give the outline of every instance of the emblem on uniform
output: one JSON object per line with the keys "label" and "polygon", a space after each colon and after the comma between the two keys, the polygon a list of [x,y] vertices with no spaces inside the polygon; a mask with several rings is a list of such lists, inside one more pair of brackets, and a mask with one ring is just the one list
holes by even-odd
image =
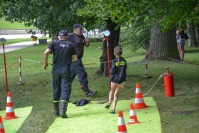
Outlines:
{"label": "emblem on uniform", "polygon": [[67,46],[68,48],[68,45],[64,44],[60,44],[60,47],[66,47]]}

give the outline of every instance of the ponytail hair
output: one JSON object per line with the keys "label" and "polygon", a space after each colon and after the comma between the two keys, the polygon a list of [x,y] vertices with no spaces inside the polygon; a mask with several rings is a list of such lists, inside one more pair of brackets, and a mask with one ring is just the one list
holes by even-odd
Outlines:
{"label": "ponytail hair", "polygon": [[114,48],[114,52],[115,56],[120,57],[122,54],[122,48],[119,46],[117,46]]}

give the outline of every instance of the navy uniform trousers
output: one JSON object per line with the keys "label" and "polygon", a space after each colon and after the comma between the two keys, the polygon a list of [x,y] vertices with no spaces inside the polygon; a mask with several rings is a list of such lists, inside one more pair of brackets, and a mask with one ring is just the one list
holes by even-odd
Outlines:
{"label": "navy uniform trousers", "polygon": [[52,82],[53,86],[53,99],[54,101],[58,101],[60,100],[60,96],[61,96],[61,100],[63,101],[67,101],[68,102],[70,97],[71,91],[71,77],[70,66],[63,67],[53,66],[52,72],[53,80]]}
{"label": "navy uniform trousers", "polygon": [[76,60],[78,61],[73,61],[71,67],[71,82],[72,82],[77,74],[78,78],[78,79],[82,87],[88,88],[88,85],[87,74],[84,67],[82,63],[82,60],[80,59]]}

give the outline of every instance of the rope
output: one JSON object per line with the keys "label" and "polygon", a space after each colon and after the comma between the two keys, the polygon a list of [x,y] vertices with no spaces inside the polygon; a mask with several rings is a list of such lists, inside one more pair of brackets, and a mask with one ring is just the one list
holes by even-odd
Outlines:
{"label": "rope", "polygon": [[106,61],[100,62],[101,64],[111,62],[114,60],[109,60],[111,61]]}
{"label": "rope", "polygon": [[31,62],[39,63],[43,63],[43,62],[31,60],[22,58],[23,60]]}
{"label": "rope", "polygon": [[85,63],[87,64],[82,64],[85,65],[92,65],[97,63]]}
{"label": "rope", "polygon": [[[7,67],[8,68],[9,68],[19,62],[17,61]],[[0,71],[4,71],[5,68],[4,68],[1,70]]]}
{"label": "rope", "polygon": [[161,74],[153,85],[149,90],[148,92],[143,95],[144,96],[148,94],[154,87],[158,81],[162,78],[163,74]]}
{"label": "rope", "polygon": [[[27,59],[23,58],[23,60],[36,63],[43,63],[43,62],[32,60]],[[89,63],[87,64],[83,64],[86,65],[91,65],[96,63]],[[50,63],[51,65],[53,64],[51,63]]]}

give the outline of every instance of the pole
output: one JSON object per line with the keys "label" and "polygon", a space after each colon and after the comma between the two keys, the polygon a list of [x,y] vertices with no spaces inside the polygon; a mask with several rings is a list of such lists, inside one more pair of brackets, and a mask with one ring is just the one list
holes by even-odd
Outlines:
{"label": "pole", "polygon": [[23,85],[22,77],[21,68],[21,56],[19,56],[19,81],[18,85]]}
{"label": "pole", "polygon": [[[110,79],[110,51],[109,47],[108,36],[110,35],[110,31],[109,30],[105,30],[107,31],[104,31],[104,35],[107,43],[107,57],[108,63],[107,61],[108,65],[108,71],[109,81]],[[111,92],[111,83],[109,83],[109,88]]]}
{"label": "pole", "polygon": [[108,67],[108,75],[110,79],[110,51],[109,47],[108,36],[106,37],[107,47],[107,53]]}
{"label": "pole", "polygon": [[150,78],[152,77],[148,76],[148,48],[146,48],[146,52],[145,61],[146,59],[145,64],[145,75],[142,77],[146,78]]}
{"label": "pole", "polygon": [[[110,51],[109,47],[108,36],[106,36],[107,48],[107,59],[108,63],[107,61],[108,65],[108,76],[110,80]],[[109,83],[109,87],[111,91],[111,83]]]}
{"label": "pole", "polygon": [[[146,55],[145,59],[146,57],[145,70],[145,74],[147,77],[148,73],[148,56],[146,51]],[[146,50],[147,52],[147,49]]]}
{"label": "pole", "polygon": [[[109,45],[108,38],[110,34],[110,32],[111,31],[107,30],[105,32],[104,30],[104,34],[107,44],[107,59],[108,63],[107,61],[108,65],[108,71],[109,81],[110,79],[110,52]],[[109,87],[111,91],[111,83],[109,83]]]}
{"label": "pole", "polygon": [[7,73],[6,60],[5,47],[4,42],[2,42],[3,49],[4,61],[4,70],[5,74],[6,86],[6,91],[8,94],[8,84]]}

